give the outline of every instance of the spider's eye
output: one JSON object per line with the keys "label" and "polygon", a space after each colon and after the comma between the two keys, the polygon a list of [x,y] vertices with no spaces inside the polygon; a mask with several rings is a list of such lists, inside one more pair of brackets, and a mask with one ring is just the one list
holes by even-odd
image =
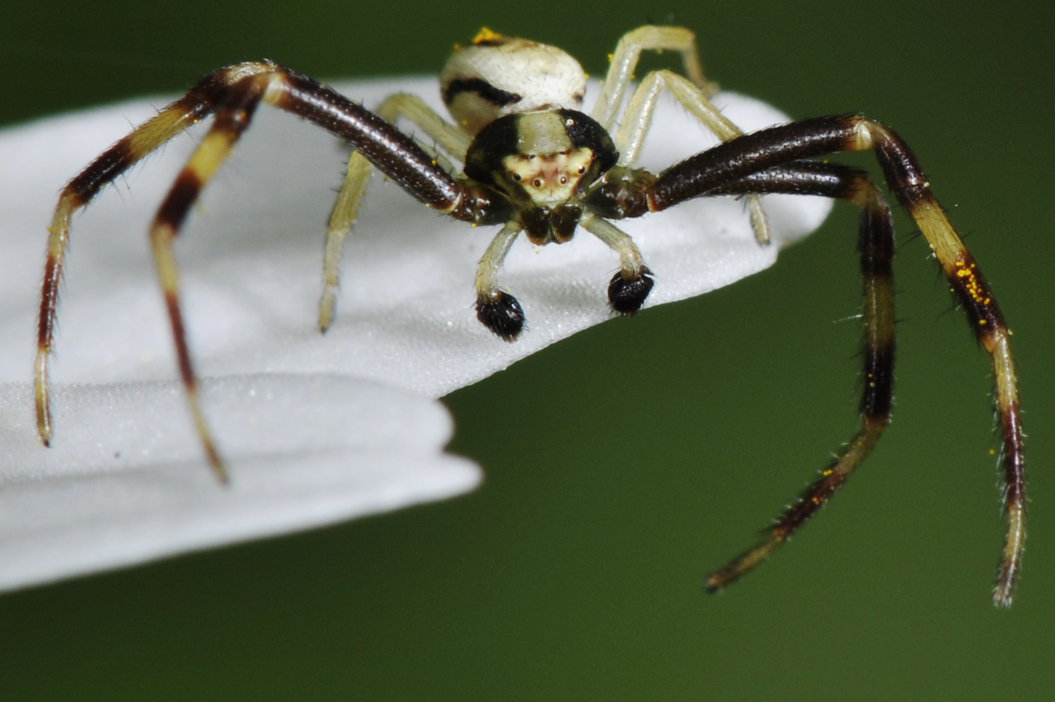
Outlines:
{"label": "spider's eye", "polygon": [[561,184],[563,185],[567,183],[568,181],[567,177],[565,176],[561,176],[560,181]]}
{"label": "spider's eye", "polygon": [[537,178],[533,180],[532,185],[536,188],[541,188],[543,183],[541,179]]}
{"label": "spider's eye", "polygon": [[522,176],[518,173],[514,173],[513,176],[514,180],[518,182],[522,180]]}
{"label": "spider's eye", "polygon": [[583,175],[586,171],[586,166],[580,166],[578,170],[578,175]]}

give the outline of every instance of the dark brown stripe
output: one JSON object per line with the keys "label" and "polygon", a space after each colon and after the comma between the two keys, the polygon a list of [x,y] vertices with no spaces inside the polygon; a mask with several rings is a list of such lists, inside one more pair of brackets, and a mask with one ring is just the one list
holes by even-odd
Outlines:
{"label": "dark brown stripe", "polygon": [[72,207],[77,208],[86,204],[103,188],[145,155],[133,152],[129,137],[126,137],[116,143],[97,158],[67,185],[64,192],[69,194]]}
{"label": "dark brown stripe", "polygon": [[778,193],[802,195],[815,195],[835,199],[852,201],[862,181],[867,183],[867,174],[861,170],[837,164],[807,161],[801,161],[771,168],[722,185],[710,191],[705,195],[737,195],[771,193]]}
{"label": "dark brown stripe", "polygon": [[995,331],[1006,329],[1006,323],[986,280],[970,253],[964,249],[957,258],[953,268],[946,271],[952,287],[964,309],[972,327],[981,339]]}
{"label": "dark brown stripe", "polygon": [[[81,207],[93,198],[103,187],[111,182],[137,162],[165,143],[179,131],[144,144],[145,148],[133,149],[134,138],[159,117],[156,117],[142,125],[105,151],[69,182],[65,190],[70,195],[73,208]],[[213,96],[206,95],[207,91],[192,89],[192,92],[167,106],[159,115],[177,113],[181,115],[179,119],[173,121],[181,124],[180,130],[205,117],[211,110]]]}
{"label": "dark brown stripe", "polygon": [[892,265],[896,246],[892,214],[881,193],[870,183],[865,181],[864,185],[871,191],[856,196],[864,200],[859,221],[858,250],[860,254],[860,264],[863,275],[880,278],[892,278]]}
{"label": "dark brown stripe", "polygon": [[367,158],[374,166],[414,197],[432,207],[462,219],[473,219],[475,212],[467,216],[460,211],[451,211],[463,197],[464,189],[452,176],[435,164],[433,157],[427,153],[410,137],[386,121],[328,87],[291,70],[276,67],[275,71],[285,78],[286,90],[274,103],[277,107],[298,115],[348,142]]}
{"label": "dark brown stripe", "polygon": [[829,468],[825,471],[821,478],[811,485],[801,496],[798,502],[787,509],[772,529],[772,533],[782,540],[786,540],[789,536],[819,510],[846,479],[846,475]]}
{"label": "dark brown stripe", "polygon": [[442,98],[446,105],[450,106],[457,97],[464,93],[474,94],[496,107],[503,107],[514,104],[522,100],[521,95],[503,90],[479,78],[470,78],[453,80],[444,89]]}
{"label": "dark brown stripe", "polygon": [[864,384],[860,407],[862,413],[868,421],[886,423],[891,413],[893,398],[894,370],[895,351],[891,342],[888,347],[876,348],[866,348],[864,352],[865,359]]}
{"label": "dark brown stripe", "polygon": [[46,259],[38,321],[38,337],[37,341],[38,349],[49,350],[53,336],[53,328],[58,299],[61,277],[61,266],[50,253]]}
{"label": "dark brown stripe", "polygon": [[204,184],[198,174],[189,168],[183,168],[158,211],[156,219],[157,224],[170,226],[174,234],[178,233],[190,209],[202,190]]}
{"label": "dark brown stripe", "polygon": [[889,421],[893,400],[894,368],[896,344],[893,325],[893,259],[895,252],[895,240],[892,214],[881,192],[868,181],[861,181],[854,198],[862,204],[858,245],[863,283],[865,332],[864,363],[864,382],[860,410],[867,424],[884,426]]}
{"label": "dark brown stripe", "polygon": [[894,131],[878,123],[870,122],[869,130],[873,137],[876,156],[883,170],[888,186],[896,195],[903,206],[908,207],[929,191],[926,184],[927,180],[913,152]]}
{"label": "dark brown stripe", "polygon": [[658,177],[650,199],[654,210],[661,210],[690,198],[699,196],[743,177],[800,159],[850,149],[856,141],[855,127],[864,119],[857,114],[816,118],[765,129],[730,140],[686,159],[661,173]]}
{"label": "dark brown stripe", "polygon": [[165,291],[165,301],[169,317],[177,352],[179,372],[184,386],[189,391],[195,388],[196,380],[189,352],[179,304],[178,294],[174,291]]}

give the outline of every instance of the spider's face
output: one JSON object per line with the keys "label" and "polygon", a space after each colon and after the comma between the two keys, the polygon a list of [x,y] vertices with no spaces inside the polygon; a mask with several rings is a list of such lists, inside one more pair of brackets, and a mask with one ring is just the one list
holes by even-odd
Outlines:
{"label": "spider's face", "polygon": [[611,139],[599,124],[583,113],[571,110],[558,109],[514,114],[495,120],[479,133],[466,154],[465,174],[475,180],[495,187],[510,200],[528,237],[536,244],[563,243],[571,239],[582,215],[584,194],[588,187],[615,164],[618,157]]}

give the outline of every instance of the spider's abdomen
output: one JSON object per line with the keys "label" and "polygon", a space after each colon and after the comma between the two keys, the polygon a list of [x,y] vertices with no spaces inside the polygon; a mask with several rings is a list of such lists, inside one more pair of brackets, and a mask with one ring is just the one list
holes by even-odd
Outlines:
{"label": "spider's abdomen", "polygon": [[558,108],[580,109],[585,92],[586,76],[580,64],[566,52],[554,47],[524,39],[502,36],[485,28],[480,31],[469,46],[457,47],[441,74],[441,88],[443,99],[456,123],[473,136],[494,120],[509,114]]}

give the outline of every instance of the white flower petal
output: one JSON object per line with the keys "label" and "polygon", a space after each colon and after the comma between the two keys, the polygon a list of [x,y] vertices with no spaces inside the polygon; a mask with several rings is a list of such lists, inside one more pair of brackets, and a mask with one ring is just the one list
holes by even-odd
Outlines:
{"label": "white flower petal", "polygon": [[36,441],[29,411],[31,396],[26,385],[3,387],[0,399],[0,590],[155,559],[161,556],[302,529],[448,497],[470,490],[480,481],[480,471],[472,462],[441,453],[453,429],[449,416],[440,403],[360,379],[319,375],[295,376],[275,374],[204,380],[202,390],[216,430],[224,436],[234,483],[223,488],[203,466],[178,382],[151,382],[58,387],[55,399],[56,418],[67,429],[53,450],[44,450]]}
{"label": "white flower petal", "polygon": [[[521,300],[530,326],[515,344],[499,341],[475,320],[473,282],[476,263],[496,231],[445,219],[377,176],[346,248],[342,293],[333,327],[324,337],[316,332],[323,232],[346,155],[337,141],[320,130],[274,110],[261,108],[255,123],[206,193],[176,247],[183,273],[186,314],[201,375],[268,371],[348,373],[439,396],[482,378],[551,343],[610,317],[605,290],[619,260],[606,246],[584,231],[566,245],[538,248],[521,239],[514,246],[501,277],[502,285]],[[171,378],[175,368],[167,322],[146,239],[147,225],[196,139],[182,136],[104,193],[74,220],[54,372],[56,382],[81,382]],[[13,196],[0,213],[6,252],[0,289],[6,314],[0,314],[0,382],[25,380],[34,342],[32,331],[46,228],[58,188],[102,149],[152,112],[149,103],[131,103],[33,125],[3,140],[0,197]],[[764,199],[775,237],[772,247],[757,246],[741,201],[733,198],[698,199],[662,213],[618,223],[635,238],[658,281],[646,306],[682,299],[723,286],[772,265],[780,248],[814,230],[829,212],[829,200],[781,195]],[[674,104],[663,104],[650,135],[642,165],[658,169],[715,142]],[[778,111],[752,99],[723,93],[715,101],[746,131],[786,120]],[[370,105],[396,89],[423,94],[439,109],[434,80],[336,86]],[[73,149],[71,133],[83,129],[90,146]]]}
{"label": "white flower petal", "polygon": [[[348,152],[332,137],[300,120],[263,108],[231,159],[209,187],[177,243],[190,341],[201,376],[226,378],[204,382],[203,405],[235,479],[231,488],[220,488],[202,464],[178,383],[158,381],[176,376],[168,326],[146,239],[147,224],[195,142],[200,128],[166,146],[74,218],[53,373],[56,388],[55,449],[36,445],[29,392],[39,280],[48,223],[59,188],[102,150],[166,102],[159,98],[65,116],[0,133],[0,353],[0,430],[0,589],[356,516],[467,490],[479,480],[476,467],[440,452],[450,428],[442,409],[352,378],[366,378],[434,398],[474,382],[561,338],[611,317],[604,289],[618,265],[616,255],[584,231],[570,244],[540,248],[518,241],[505,265],[501,283],[521,300],[530,326],[516,343],[500,342],[475,320],[472,282],[476,263],[495,232],[447,220],[376,176],[346,251],[338,317],[325,337],[315,331],[324,227]],[[678,300],[723,286],[772,264],[779,249],[812,231],[825,218],[831,203],[819,198],[766,197],[775,245],[757,245],[741,201],[730,198],[702,199],[619,226],[635,237],[657,279],[648,305]],[[658,170],[715,142],[672,104],[662,104],[640,164]],[[397,90],[419,93],[439,108],[434,80],[337,85],[342,92],[371,104]],[[744,131],[785,120],[772,107],[725,93],[715,100]]]}

